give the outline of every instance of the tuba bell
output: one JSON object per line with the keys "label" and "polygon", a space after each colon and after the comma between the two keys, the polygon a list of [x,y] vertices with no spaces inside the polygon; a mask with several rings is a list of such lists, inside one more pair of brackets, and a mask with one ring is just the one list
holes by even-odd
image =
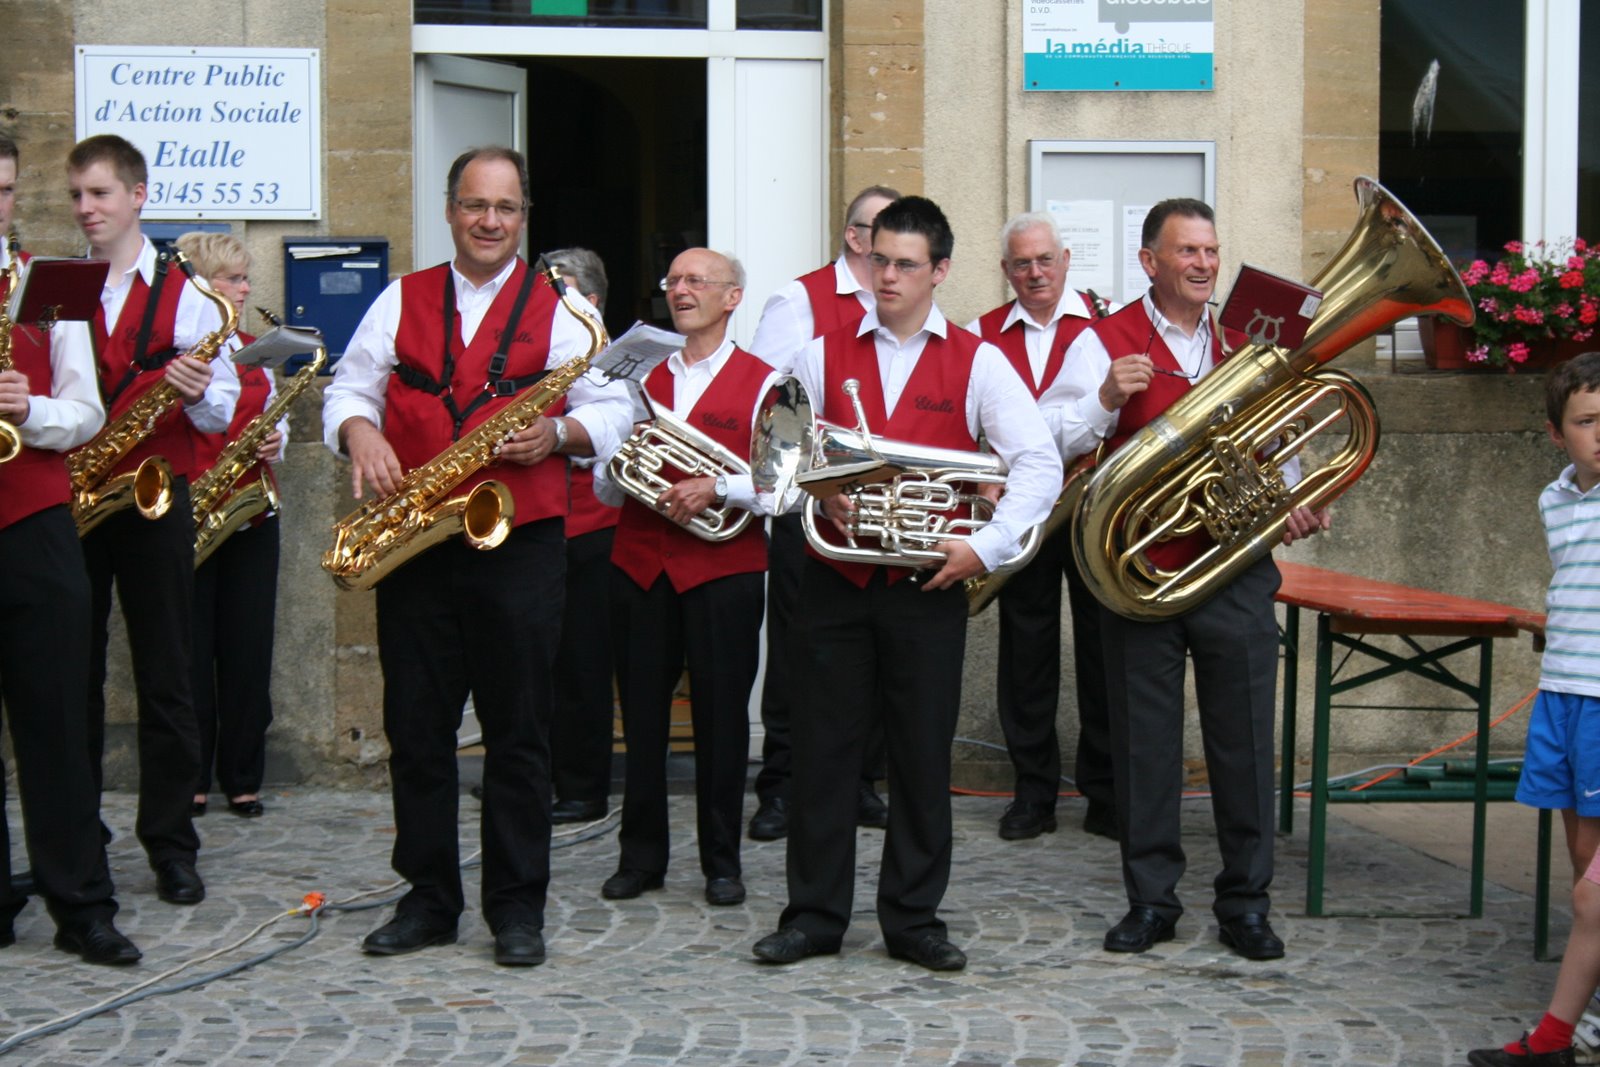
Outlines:
{"label": "tuba bell", "polygon": [[[1399,320],[1416,315],[1444,315],[1465,326],[1473,322],[1472,302],[1460,278],[1426,230],[1397,199],[1374,180],[1362,176],[1354,181],[1360,216],[1345,244],[1311,284],[1325,294],[1302,344],[1292,351],[1258,342],[1244,345],[1101,463],[1076,497],[1064,496],[1060,506],[1075,509],[1073,550],[1087,586],[1109,609],[1132,619],[1164,619],[1196,607],[1279,542],[1291,512],[1298,507],[1319,508],[1338,496],[1366,470],[1377,448],[1378,422],[1369,394],[1350,376],[1317,367]],[[1345,438],[1326,462],[1288,487],[1281,466],[1314,439],[1342,423]],[[1199,533],[1211,541],[1194,560],[1169,570],[1150,560],[1147,549]]]}
{"label": "tuba bell", "polygon": [[[842,383],[854,406],[858,424],[853,430],[813,416],[810,400],[796,378],[783,378],[771,388],[761,408],[752,445],[751,472],[757,493],[774,493],[780,508],[796,488],[820,500],[845,492],[855,506],[842,545],[822,536],[813,506],[802,509],[802,524],[808,541],[821,555],[841,561],[919,568],[945,562],[946,556],[935,548],[941,541],[965,539],[990,521],[995,506],[982,487],[1005,485],[1005,465],[997,456],[875,438],[868,427],[854,378]],[[1018,552],[995,570],[1017,569],[1031,560],[1041,542],[1038,526],[1025,533]]]}
{"label": "tuba bell", "polygon": [[[655,511],[659,497],[676,482],[662,473],[665,468],[675,469],[687,478],[751,473],[745,460],[652,401],[647,392],[642,394],[653,419],[624,442],[608,463],[608,475],[619,488]],[[690,519],[686,529],[701,539],[714,543],[730,540],[740,534],[752,521],[752,513],[746,509],[712,506]]]}

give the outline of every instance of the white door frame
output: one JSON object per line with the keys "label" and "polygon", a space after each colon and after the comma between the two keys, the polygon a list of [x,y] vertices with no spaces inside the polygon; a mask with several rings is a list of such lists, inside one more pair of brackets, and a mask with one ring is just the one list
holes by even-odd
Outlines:
{"label": "white door frame", "polygon": [[[1525,241],[1557,242],[1577,236],[1577,185],[1579,130],[1579,100],[1574,88],[1580,82],[1580,0],[1527,0],[1526,17],[1522,236]],[[1600,58],[1590,56],[1589,62],[1600,62]]]}

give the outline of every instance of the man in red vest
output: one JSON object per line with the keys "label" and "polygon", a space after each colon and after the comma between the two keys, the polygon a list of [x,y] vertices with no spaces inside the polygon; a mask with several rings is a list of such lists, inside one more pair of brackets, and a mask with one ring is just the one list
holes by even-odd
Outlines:
{"label": "man in red vest", "polygon": [[[1279,959],[1285,949],[1267,920],[1273,865],[1273,742],[1278,640],[1273,601],[1281,577],[1267,554],[1198,608],[1167,621],[1133,621],[1103,607],[1101,615],[1123,873],[1130,910],[1105,936],[1106,951],[1138,953],[1172,937],[1182,908],[1175,890],[1186,866],[1179,831],[1183,767],[1184,680],[1186,658],[1191,656],[1223,869],[1214,882],[1220,940],[1246,959]],[[1066,354],[1068,382],[1059,435],[1065,453],[1082,454],[1104,441],[1113,450],[1165,410],[1227,356],[1221,335],[1208,310],[1218,274],[1219,249],[1211,207],[1194,199],[1172,199],[1154,205],[1143,224],[1140,261],[1152,284],[1144,296],[1080,335]],[[1190,538],[1154,546],[1150,561],[1165,569],[1176,569],[1195,558],[1205,545]],[[1327,515],[1300,508],[1290,518],[1284,544],[1327,528]]]}
{"label": "man in red vest", "polygon": [[[891,188],[875,184],[860,191],[847,208],[838,259],[781,287],[767,300],[751,346],[753,352],[787,374],[806,343],[841,326],[858,324],[875,303],[869,259],[872,224],[878,212],[901,194]],[[773,517],[767,589],[766,640],[767,655],[762,692],[763,763],[754,784],[759,807],[749,822],[749,836],[756,840],[783,839],[788,829],[788,790],[791,768],[789,732],[797,689],[791,661],[791,626],[805,559],[804,540],[798,512]],[[878,730],[869,741],[857,789],[859,825],[881,829],[887,825],[887,811],[873,784],[883,773],[882,736]]]}
{"label": "man in red vest", "polygon": [[[618,871],[601,886],[606,899],[628,899],[662,886],[669,853],[666,764],[672,693],[687,657],[694,740],[698,848],[706,902],[718,906],[739,904],[745,899],[740,860],[742,802],[749,741],[748,700],[757,669],[767,547],[762,524],[756,520],[725,542],[703,541],[685,526],[710,507],[762,512],[748,472],[688,478],[669,466],[663,474],[677,479],[651,506],[631,497],[623,500],[613,551],[613,629],[620,667],[619,690],[627,752]],[[727,334],[729,320],[743,297],[744,272],[737,260],[702,247],[678,254],[662,283],[675,329],[686,337],[685,346],[652,371],[643,384],[650,400],[739,457],[749,457],[756,409],[776,375],[770,366],[737,347]],[[600,499],[621,500],[621,492],[602,469],[595,479]]]}
{"label": "man in red vest", "polygon": [[[1074,772],[1076,788],[1088,801],[1084,830],[1115,839],[1117,831],[1097,602],[1089,593],[1072,559],[1070,527],[1065,523],[1025,568],[1010,578],[999,596],[1000,619],[997,670],[997,711],[1015,773],[1014,798],[999,822],[999,837],[1018,841],[1054,831],[1061,762],[1056,726],[1060,673],[1061,576],[1066,578],[1072,621],[1079,731]],[[1048,401],[1061,376],[1067,346],[1109,308],[1097,295],[1066,288],[1070,257],[1054,220],[1048,213],[1026,213],[1012,218],[1001,231],[1001,269],[1017,298],[992,310],[967,327],[1000,349],[1039,404],[1048,424],[1060,414]]]}
{"label": "man in red vest", "polygon": [[[844,382],[854,379],[870,430],[882,450],[900,442],[976,452],[980,433],[1008,468],[1007,488],[989,523],[969,537],[938,544],[947,561],[922,571],[812,556],[806,564],[796,616],[797,677],[801,690],[792,725],[794,759],[787,858],[789,900],[777,931],[757,941],[753,953],[765,962],[786,963],[839,950],[851,914],[855,860],[855,803],[844,786],[856,774],[869,728],[881,721],[886,743],[892,799],[878,885],[877,914],[889,954],[934,970],[960,970],[967,960],[936,913],[948,882],[952,851],[950,759],[960,700],[967,608],[962,582],[1010,558],[1027,529],[1044,519],[1061,485],[1061,462],[1036,405],[999,350],[944,320],[933,293],[949,272],[953,235],[942,211],[932,201],[916,196],[899,199],[880,210],[873,227],[871,257],[876,306],[858,325],[839,328],[806,345],[794,369],[818,416],[851,427],[858,421]],[[836,524],[849,516],[851,500],[840,494],[825,502],[824,513]]]}
{"label": "man in red vest", "polygon": [[[550,457],[613,448],[630,425],[631,403],[623,386],[579,380],[561,402],[500,446],[499,462],[462,482],[459,493],[491,478],[507,485],[515,500],[515,527],[501,546],[482,552],[455,538],[425,550],[386,577],[376,589],[377,624],[396,829],[393,868],[411,884],[392,920],[364,938],[364,952],[394,956],[455,941],[464,899],[458,863],[456,734],[467,695],[472,694],[484,741],[482,911],[495,939],[494,959],[504,966],[531,966],[544,962],[543,919],[549,879],[550,821],[549,725],[552,670],[563,606],[567,485],[565,460]],[[325,443],[352,460],[352,492],[391,496],[408,472],[432,460],[552,369],[587,352],[590,336],[548,283],[517,256],[528,206],[528,170],[520,152],[494,146],[469,150],[456,159],[448,174],[445,212],[455,247],[453,261],[407,275],[385,289],[358,326],[324,397]]]}
{"label": "man in red vest", "polygon": [[[0,584],[0,690],[13,744],[28,854],[33,866],[33,883],[57,925],[56,946],[97,964],[131,964],[142,954],[112,923],[117,907],[100,828],[98,794],[88,759],[87,681],[89,673],[90,588],[69,506],[71,492],[63,452],[86,442],[104,424],[89,334],[83,322],[62,322],[47,333],[30,323],[19,324],[11,331],[12,369],[0,371],[0,418],[17,430],[21,450],[0,466],[0,559],[5,560],[6,580]],[[18,161],[17,144],[0,134],[0,307],[10,295],[7,271],[12,265],[2,237],[10,232]],[[10,840],[5,820],[0,817],[0,949],[14,943],[13,918],[27,901],[10,876]]]}
{"label": "man in red vest", "polygon": [[204,899],[204,886],[195,866],[199,840],[192,821],[193,786],[199,776],[200,746],[192,696],[194,538],[188,484],[203,471],[195,449],[197,434],[225,432],[240,393],[232,362],[224,357],[207,364],[185,353],[222,327],[219,309],[153,248],[141,229],[140,214],[147,199],[148,169],[140,151],[121,137],[100,134],[76,144],[66,163],[75,219],[88,241],[90,257],[111,264],[93,328],[101,393],[113,421],[159,382],[169,383],[183,399],[182,410],[166,416],[149,437],[116,467],[114,476],[134,470],[147,456],[164,456],[174,473],[172,506],[154,522],[129,509],[114,514],[82,539],[93,591],[91,670],[89,685],[90,758],[98,787],[104,735],[107,626],[114,582],[126,623],[137,692],[139,791],[136,831],[156,875],[158,897],[172,904],[193,905]]}

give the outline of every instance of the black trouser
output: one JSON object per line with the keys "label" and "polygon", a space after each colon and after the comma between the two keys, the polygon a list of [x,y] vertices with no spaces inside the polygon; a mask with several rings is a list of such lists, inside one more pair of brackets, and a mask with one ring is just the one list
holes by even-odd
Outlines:
{"label": "black trouser", "polygon": [[742,804],[749,739],[749,700],[758,664],[763,585],[761,572],[725,576],[677,593],[663,572],[649,590],[643,590],[619,568],[613,568],[613,621],[620,663],[619,685],[626,752],[619,867],[655,873],[667,870],[669,851],[666,769],[672,694],[687,657],[694,738],[697,826],[701,870],[706,879],[741,876],[740,852]]}
{"label": "black trouser", "polygon": [[1016,800],[1054,808],[1060,785],[1061,762],[1056,727],[1060,674],[1061,577],[1067,581],[1072,624],[1079,730],[1074,777],[1079,791],[1092,803],[1111,807],[1115,804],[1105,679],[1099,620],[1100,606],[1084,584],[1071,552],[1071,528],[1065,526],[1044,542],[1030,564],[1007,581],[999,596],[1000,617],[997,672],[997,711],[1014,769]]}
{"label": "black trouser", "polygon": [[962,586],[931,592],[906,579],[889,586],[880,567],[863,590],[825,563],[809,559],[800,597],[796,638],[803,700],[791,724],[794,754],[787,860],[789,900],[780,924],[801,929],[821,948],[837,947],[850,921],[856,856],[856,797],[849,787],[873,726],[880,723],[887,749],[889,787],[892,795],[877,892],[878,921],[890,947],[906,946],[928,932],[944,937],[947,929],[936,913],[948,882],[953,847],[949,790],[951,750],[959,709],[967,614]]}
{"label": "black trouser", "polygon": [[214,763],[216,780],[228,799],[258,794],[262,784],[266,749],[265,734],[272,720],[271,680],[279,549],[279,520],[275,514],[256,526],[242,527],[221,544],[196,572],[194,703],[200,742],[200,773],[193,792],[198,795],[209,793]]}
{"label": "black trouser", "polygon": [[391,750],[390,765],[396,828],[392,867],[412,885],[396,910],[438,927],[454,925],[464,907],[457,833],[459,791],[455,740],[469,692],[483,733],[482,912],[491,930],[513,920],[542,927],[549,878],[550,794],[547,724],[552,702],[552,663],[558,642],[564,592],[565,541],[561,519],[547,519],[517,526],[504,544],[490,551],[474,550],[456,537],[427,550],[380,582],[376,592],[379,651],[384,680],[384,724]]}
{"label": "black trouser", "polygon": [[615,702],[610,606],[612,571],[610,560],[615,531],[613,526],[570,538],[567,543],[566,599],[560,648],[555,667],[555,713],[549,729],[555,800],[605,804],[610,790]]}
{"label": "black trouser", "polygon": [[101,763],[104,748],[106,659],[113,581],[127,629],[136,690],[139,793],[136,833],[152,864],[171,859],[194,862],[200,842],[191,818],[191,806],[200,763],[198,735],[192,699],[192,656],[194,599],[193,524],[187,480],[175,478],[171,506],[161,518],[149,521],[130,508],[108,518],[81,541],[93,592],[88,700],[88,749],[97,797],[103,784]]}
{"label": "black trouser", "polygon": [[[793,660],[796,654],[793,623],[801,582],[808,559],[800,513],[792,513],[772,519],[766,597],[766,658],[760,711],[763,728],[762,765],[753,787],[760,802],[787,798],[791,773],[790,725],[801,686]],[[865,746],[860,781],[867,786],[884,776],[884,741],[881,727],[874,727]]]}
{"label": "black trouser", "polygon": [[[6,571],[0,586],[0,690],[13,744],[27,850],[36,888],[59,926],[113,917],[117,907],[100,832],[98,794],[87,756],[86,692],[88,675],[90,590],[78,536],[66,505],[49,508],[0,529],[0,564]],[[6,820],[0,816],[0,928],[6,928],[27,900],[11,890],[9,833]],[[0,810],[4,805],[4,769],[0,766]]]}
{"label": "black trouser", "polygon": [[1193,658],[1200,722],[1223,868],[1215,880],[1213,910],[1219,921],[1268,910],[1273,867],[1273,795],[1275,700],[1279,642],[1272,599],[1282,580],[1270,555],[1253,564],[1207,602],[1182,616],[1157,622],[1136,622],[1102,610],[1125,887],[1131,905],[1144,905],[1174,919],[1183,911],[1176,890],[1187,861],[1180,840],[1180,805],[1183,780],[1184,685],[1186,653]]}

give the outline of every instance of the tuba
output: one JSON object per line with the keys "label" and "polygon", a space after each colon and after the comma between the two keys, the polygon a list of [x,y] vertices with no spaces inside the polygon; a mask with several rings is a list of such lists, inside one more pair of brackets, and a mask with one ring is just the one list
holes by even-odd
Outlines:
{"label": "tuba", "polygon": [[[73,493],[71,508],[80,538],[118,511],[133,505],[146,519],[159,519],[171,507],[174,473],[164,457],[152,456],[143,461],[136,470],[112,477],[111,470],[154,432],[160,422],[181,404],[181,396],[163,379],[140,395],[121,415],[107,423],[93,439],[67,455],[67,461]],[[222,326],[204,337],[185,354],[209,364],[238,325],[236,307],[196,275],[193,266],[180,250],[171,257],[191,282],[222,314]]]}
{"label": "tuba", "polygon": [[[7,314],[7,304],[20,285],[20,246],[16,235],[13,231],[7,237],[9,258],[8,266],[3,274],[6,284],[0,294],[0,372],[13,369],[12,351],[13,345],[12,334],[15,325]],[[23,446],[19,431],[10,423],[0,420],[0,463],[7,462],[16,457]]]}
{"label": "tuba", "polygon": [[569,313],[575,315],[591,335],[589,351],[543,376],[511,402],[425,464],[407,473],[395,493],[368,502],[334,525],[335,543],[320,561],[342,589],[367,590],[421,552],[460,532],[468,546],[485,551],[497,547],[509,536],[514,520],[514,501],[508,487],[497,481],[484,481],[466,493],[452,497],[447,494],[494,460],[499,443],[531,425],[586,373],[592,360],[609,341],[604,326],[580,307],[557,271],[546,266],[543,272]]}
{"label": "tuba", "polygon": [[[654,403],[646,392],[643,399],[654,418],[625,441],[608,463],[609,477],[627,494],[655,510],[660,496],[675,483],[662,474],[663,467],[672,467],[690,478],[750,473],[749,464],[720,444]],[[746,528],[753,517],[749,510],[712,506],[691,518],[686,528],[698,538],[711,542],[730,541]]]}
{"label": "tuba", "polygon": [[[944,540],[964,539],[991,521],[994,505],[981,488],[1005,485],[1005,464],[995,455],[875,439],[867,425],[855,378],[842,384],[854,407],[858,425],[852,430],[813,416],[810,402],[797,379],[784,378],[771,388],[759,412],[752,447],[751,468],[756,491],[776,493],[780,507],[796,487],[821,500],[846,492],[854,505],[843,546],[821,537],[813,507],[804,507],[802,523],[808,541],[821,555],[841,561],[920,568],[947,560],[935,547]],[[1018,553],[995,569],[1011,570],[1025,565],[1039,548],[1039,528],[1033,527],[1024,535]]]}
{"label": "tuba", "polygon": [[[1171,617],[1199,605],[1280,541],[1290,512],[1299,507],[1318,508],[1337,497],[1365,471],[1377,449],[1378,425],[1370,395],[1350,376],[1317,367],[1404,317],[1441,314],[1467,326],[1474,320],[1472,302],[1460,278],[1426,230],[1399,201],[1374,180],[1362,176],[1354,181],[1360,216],[1345,244],[1311,284],[1325,294],[1302,344],[1292,351],[1253,341],[1237,351],[1095,468],[1079,494],[1065,494],[1059,506],[1074,510],[1074,554],[1087,585],[1105,606],[1125,617],[1150,620]],[[1286,484],[1281,465],[1336,425],[1345,433],[1331,457],[1292,487]],[[1145,551],[1165,541],[1201,534],[1212,542],[1192,561],[1169,570],[1151,561]]]}

